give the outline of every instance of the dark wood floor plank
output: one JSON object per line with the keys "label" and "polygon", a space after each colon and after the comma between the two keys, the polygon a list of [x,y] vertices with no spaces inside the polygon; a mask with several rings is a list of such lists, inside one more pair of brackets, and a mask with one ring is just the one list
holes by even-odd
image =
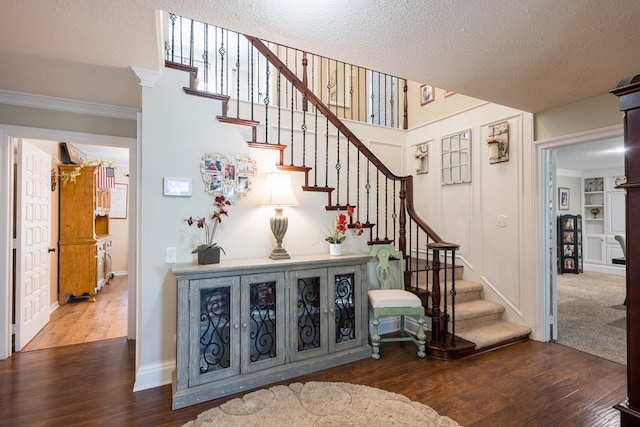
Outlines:
{"label": "dark wood floor plank", "polygon": [[[619,414],[611,407],[626,397],[626,367],[557,344],[528,341],[466,360],[444,361],[416,358],[414,348],[404,343],[389,343],[382,346],[382,358],[377,361],[369,359],[299,377],[282,383],[317,381],[340,381],[367,385],[402,394],[413,400],[421,402],[469,427],[518,425],[527,426],[619,426]],[[134,343],[122,338],[91,343],[20,353],[0,363],[0,424],[15,426],[101,426],[108,425],[163,426],[179,426],[195,417],[201,412],[240,395],[235,395],[175,411],[171,411],[171,389],[169,385],[133,393],[135,354]]]}

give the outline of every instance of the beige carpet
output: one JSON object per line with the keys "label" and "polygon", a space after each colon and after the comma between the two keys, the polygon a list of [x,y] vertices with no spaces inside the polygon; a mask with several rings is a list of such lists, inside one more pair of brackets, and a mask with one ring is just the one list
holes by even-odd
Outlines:
{"label": "beige carpet", "polygon": [[568,346],[611,361],[626,365],[626,308],[623,304],[626,295],[625,284],[625,277],[593,272],[585,272],[581,274],[574,274],[566,273],[558,276],[558,343]]}
{"label": "beige carpet", "polygon": [[195,421],[191,421],[183,427],[208,426],[223,426],[227,427],[242,426],[278,427],[285,426],[338,426],[342,427],[359,426],[436,426],[440,427],[459,426],[459,424],[447,417],[441,416],[430,407],[410,400],[401,395],[366,386],[334,382],[309,382],[275,386],[268,389],[261,389],[230,401],[200,414]]}

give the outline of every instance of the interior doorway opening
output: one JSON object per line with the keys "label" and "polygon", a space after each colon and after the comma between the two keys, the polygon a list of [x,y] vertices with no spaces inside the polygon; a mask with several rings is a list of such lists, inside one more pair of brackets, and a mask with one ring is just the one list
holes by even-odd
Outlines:
{"label": "interior doorway opening", "polygon": [[[543,237],[546,262],[544,266],[545,324],[549,340],[619,363],[625,363],[626,345],[626,308],[623,303],[625,292],[624,268],[612,265],[611,259],[616,257],[621,249],[614,238],[614,233],[625,233],[614,228],[620,223],[619,212],[615,206],[616,190],[612,184],[619,175],[624,176],[623,129],[616,126],[598,131],[539,143],[542,183]],[[557,220],[563,214],[579,219],[580,229],[569,236],[564,236],[564,230]],[[605,213],[610,216],[593,218],[591,197],[601,205],[598,210],[612,209]],[[581,268],[565,270],[561,261],[564,254]],[[596,177],[602,186],[588,187]],[[569,199],[561,200],[562,195]],[[566,237],[569,243],[562,241]]]}
{"label": "interior doorway opening", "polygon": [[[19,244],[14,238],[15,219],[12,214],[14,210],[13,206],[17,201],[19,196],[12,191],[14,184],[15,155],[14,148],[16,144],[25,139],[45,141],[55,146],[61,141],[70,141],[75,144],[86,144],[97,148],[110,149],[117,148],[126,152],[129,158],[127,176],[137,177],[137,139],[93,134],[14,126],[4,126],[0,131],[0,161],[3,170],[2,179],[2,207],[3,213],[0,217],[0,247],[2,278],[0,282],[0,303],[4,314],[0,318],[0,358],[9,357],[13,350],[14,311],[15,295],[13,287],[14,267],[15,263],[13,259],[14,245]],[[126,291],[124,304],[126,313],[126,335],[128,339],[135,339],[135,331],[136,265],[136,202],[127,203],[126,212],[127,219],[124,234],[134,237],[127,244],[124,252],[125,266],[122,271],[117,271],[124,281]],[[128,188],[128,200],[135,201],[136,196],[135,179],[132,179]],[[56,308],[52,303],[51,308]]]}

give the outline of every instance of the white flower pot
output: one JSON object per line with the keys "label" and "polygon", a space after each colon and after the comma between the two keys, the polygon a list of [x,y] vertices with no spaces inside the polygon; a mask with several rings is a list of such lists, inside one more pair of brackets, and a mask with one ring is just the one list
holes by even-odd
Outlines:
{"label": "white flower pot", "polygon": [[331,256],[340,256],[342,253],[342,245],[340,244],[330,244],[329,252]]}
{"label": "white flower pot", "polygon": [[499,158],[499,143],[490,143],[489,145],[488,143],[489,153],[489,160],[492,161],[497,161]]}
{"label": "white flower pot", "polygon": [[418,171],[422,171],[423,167],[423,158],[415,158],[415,170]]}

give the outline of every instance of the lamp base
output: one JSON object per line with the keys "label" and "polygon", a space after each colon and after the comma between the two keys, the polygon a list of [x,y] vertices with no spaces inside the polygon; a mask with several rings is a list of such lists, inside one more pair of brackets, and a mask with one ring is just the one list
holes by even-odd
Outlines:
{"label": "lamp base", "polygon": [[274,248],[269,256],[270,259],[275,260],[288,259],[292,258],[290,256],[284,248]]}

